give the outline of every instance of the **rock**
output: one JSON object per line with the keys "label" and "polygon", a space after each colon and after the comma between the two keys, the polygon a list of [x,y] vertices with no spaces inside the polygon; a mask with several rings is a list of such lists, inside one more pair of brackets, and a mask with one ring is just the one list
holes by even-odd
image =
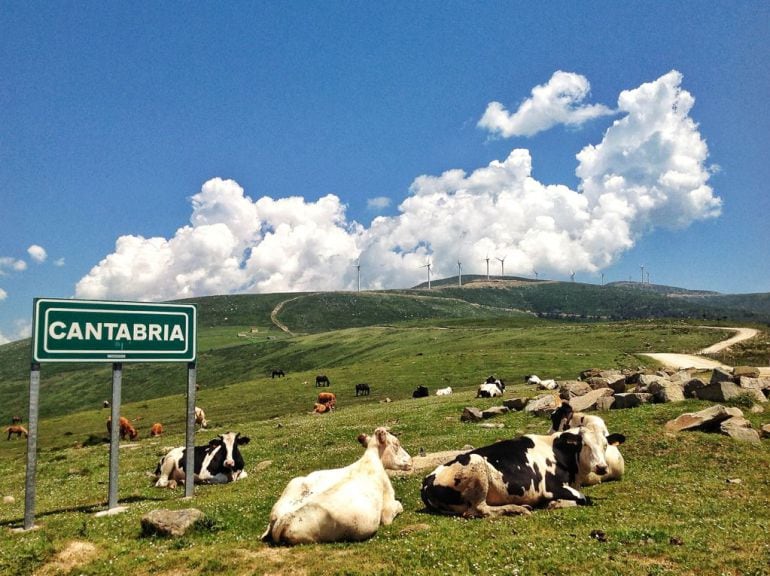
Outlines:
{"label": "rock", "polygon": [[691,373],[687,370],[680,370],[669,376],[669,380],[683,384],[691,379]]}
{"label": "rock", "polygon": [[634,393],[627,393],[615,394],[614,397],[613,409],[620,409],[633,408],[643,404],[651,402],[653,395],[649,393],[632,392]]}
{"label": "rock", "polygon": [[677,402],[684,401],[685,398],[682,384],[668,380],[660,380],[649,385],[649,392],[653,395],[654,401],[662,403]]}
{"label": "rock", "polygon": [[495,429],[504,428],[506,424],[500,423],[494,423],[484,422],[477,425],[482,428]]}
{"label": "rock", "polygon": [[706,386],[705,382],[699,378],[693,378],[684,383],[684,393],[685,397],[690,398],[697,398],[697,391]]}
{"label": "rock", "polygon": [[524,409],[530,399],[528,398],[518,397],[520,398],[514,398],[508,399],[503,401],[503,405],[509,408],[509,409],[519,411]]}
{"label": "rock", "polygon": [[770,390],[770,378],[766,377],[758,377],[740,376],[737,382],[739,387],[749,389],[754,389],[762,391]]}
{"label": "rock", "polygon": [[507,413],[511,410],[505,406],[497,406],[495,407],[491,407],[481,412],[481,417],[485,419],[492,418]]}
{"label": "rock", "polygon": [[473,407],[465,407],[462,414],[460,418],[462,422],[477,422],[483,419],[482,411],[477,408]]}
{"label": "rock", "polygon": [[744,418],[736,416],[723,421],[720,425],[720,432],[738,440],[752,442],[760,442],[760,436],[758,432],[752,428],[752,426],[750,422]]}
{"label": "rock", "polygon": [[160,509],[153,510],[146,514],[141,518],[142,534],[147,535],[157,534],[163,536],[172,536],[177,537],[185,534],[199,522],[203,520],[205,516],[203,512],[194,508],[176,510]]}
{"label": "rock", "polygon": [[585,379],[587,380],[584,380],[588,383],[591,389],[608,388],[609,386],[609,381],[605,378],[596,376]]}
{"label": "rock", "polygon": [[412,533],[425,531],[430,530],[431,526],[425,523],[421,523],[417,524],[412,524],[407,526],[403,528],[399,531],[399,535],[407,535]]}
{"label": "rock", "polygon": [[697,398],[717,402],[723,402],[742,395],[749,395],[756,403],[764,403],[768,400],[760,390],[742,388],[736,384],[726,381],[714,383],[697,390]]}
{"label": "rock", "polygon": [[760,433],[762,438],[770,438],[770,424],[765,424],[761,426]]}
{"label": "rock", "polygon": [[759,368],[746,366],[737,366],[733,368],[733,376],[736,380],[741,377],[758,378],[760,377],[760,372]]}
{"label": "rock", "polygon": [[694,413],[688,413],[682,414],[675,419],[667,422],[665,425],[665,429],[670,432],[676,432],[684,430],[701,429],[716,429],[721,422],[732,417],[743,417],[743,412],[737,408],[716,405]]}
{"label": "rock", "polygon": [[658,382],[662,380],[668,380],[668,375],[652,374],[643,374],[639,376],[637,383],[640,386],[644,387],[648,387],[652,384]]}
{"label": "rock", "polygon": [[581,380],[586,380],[593,377],[600,377],[602,370],[595,368],[590,368],[581,372],[579,376]]}
{"label": "rock", "polygon": [[592,390],[591,386],[587,382],[578,380],[559,381],[559,396],[563,399],[568,401],[575,397],[584,395]]}
{"label": "rock", "polygon": [[595,407],[596,410],[605,411],[610,410],[614,404],[615,400],[614,396],[604,396],[597,399]]}
{"label": "rock", "polygon": [[525,412],[533,413],[538,416],[548,416],[561,405],[561,400],[555,394],[544,394],[531,399],[530,401],[524,409]]}
{"label": "rock", "polygon": [[603,397],[612,396],[613,392],[611,388],[600,388],[602,389],[593,390],[584,395],[576,397],[570,400],[570,405],[574,411],[579,412],[585,411],[594,408],[598,400]]}
{"label": "rock", "polygon": [[715,368],[712,373],[710,381],[710,384],[715,384],[721,382],[732,382],[733,378],[732,374],[721,368]]}
{"label": "rock", "polygon": [[6,504],[11,504],[15,503],[15,499],[13,496],[9,495],[3,497],[3,503]]}
{"label": "rock", "polygon": [[265,461],[260,461],[256,466],[255,468],[257,472],[260,472],[267,469],[268,468],[273,464],[273,460],[263,460]]}

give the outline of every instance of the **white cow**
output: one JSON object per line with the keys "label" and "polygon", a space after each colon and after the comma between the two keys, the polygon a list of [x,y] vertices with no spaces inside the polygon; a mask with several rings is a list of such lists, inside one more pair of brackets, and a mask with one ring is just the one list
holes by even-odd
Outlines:
{"label": "white cow", "polygon": [[445,388],[437,389],[436,392],[436,396],[446,396],[451,395],[453,391],[451,387],[447,387]]}
{"label": "white cow", "polygon": [[501,396],[503,395],[502,389],[498,385],[494,383],[484,383],[479,386],[476,397],[484,397],[491,398]]}
{"label": "white cow", "polygon": [[625,442],[625,436],[621,434],[610,434],[604,420],[596,415],[590,415],[574,411],[568,402],[564,401],[561,407],[551,414],[552,425],[549,434],[554,434],[568,429],[582,426],[596,431],[604,435],[608,442],[605,455],[608,470],[606,474],[600,476],[590,471],[584,480],[582,485],[593,485],[603,482],[622,479],[625,467],[624,459],[618,448],[619,445]]}
{"label": "white cow", "polygon": [[375,429],[373,437],[362,434],[357,438],[366,449],[361,459],[344,468],[315,471],[306,476],[291,480],[271,510],[268,526],[261,540],[290,544],[329,542],[344,540],[360,541],[372,537],[377,531],[380,524],[389,525],[403,509],[395,494],[385,468],[406,469],[411,468],[411,457],[401,446],[399,440],[384,427]]}

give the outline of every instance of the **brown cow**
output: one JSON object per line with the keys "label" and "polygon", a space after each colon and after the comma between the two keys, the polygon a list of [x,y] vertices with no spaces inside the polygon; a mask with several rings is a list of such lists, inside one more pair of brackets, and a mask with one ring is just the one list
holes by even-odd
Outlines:
{"label": "brown cow", "polygon": [[[121,440],[125,440],[127,435],[130,440],[134,440],[138,437],[138,433],[136,429],[131,425],[130,421],[126,418],[121,416],[119,419],[119,427],[120,429],[119,434]],[[111,416],[107,421],[107,430],[111,435]]]}
{"label": "brown cow", "polygon": [[28,436],[28,430],[19,424],[15,424],[7,427],[7,440],[10,440],[12,435],[15,434],[18,440],[23,434],[26,439]]}
{"label": "brown cow", "polygon": [[314,406],[314,412],[319,414],[328,412],[332,409],[327,404],[315,403]]}
{"label": "brown cow", "polygon": [[317,403],[327,405],[329,410],[333,410],[336,406],[336,395],[331,392],[320,392],[317,399]]}
{"label": "brown cow", "polygon": [[163,427],[161,423],[157,422],[151,426],[150,432],[150,436],[153,437],[160,436],[163,432]]}

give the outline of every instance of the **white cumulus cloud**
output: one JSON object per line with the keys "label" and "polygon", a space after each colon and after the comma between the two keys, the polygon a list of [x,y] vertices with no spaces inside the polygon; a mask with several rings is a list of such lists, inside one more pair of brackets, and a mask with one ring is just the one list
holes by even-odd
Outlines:
{"label": "white cumulus cloud", "polygon": [[532,88],[531,97],[523,101],[516,112],[510,114],[501,102],[491,102],[479,122],[478,126],[503,137],[524,136],[531,136],[559,124],[577,126],[591,119],[612,114],[612,110],[600,104],[583,104],[590,91],[590,84],[584,76],[570,72],[556,71],[546,84]]}
{"label": "white cumulus cloud", "polygon": [[28,253],[32,259],[36,262],[40,263],[44,262],[47,258],[47,252],[42,246],[32,244],[27,250]]}
{"label": "white cumulus cloud", "polygon": [[391,199],[387,197],[382,196],[371,198],[367,200],[367,207],[369,210],[378,211],[385,209],[391,205]]}
{"label": "white cumulus cloud", "polygon": [[16,271],[23,271],[27,269],[27,263],[23,260],[15,259],[11,257],[0,257],[0,275],[5,275],[7,270]]}
{"label": "white cumulus cloud", "polygon": [[[690,115],[694,98],[681,87],[682,76],[674,70],[656,80],[619,94],[617,111],[619,115],[598,143],[586,145],[576,156],[577,189],[540,182],[533,177],[531,152],[517,147],[508,156],[468,173],[455,168],[438,175],[418,175],[396,216],[379,216],[367,228],[346,218],[344,203],[332,194],[311,202],[300,197],[251,199],[235,181],[216,178],[204,183],[200,192],[191,197],[192,211],[189,224],[178,229],[172,238],[147,238],[132,235],[119,237],[114,250],[77,283],[77,297],[161,300],[219,293],[301,291],[355,289],[357,270],[353,264],[360,259],[363,288],[407,287],[426,280],[425,262],[431,260],[433,277],[454,275],[460,259],[466,274],[485,273],[486,257],[493,259],[491,271],[499,270],[497,258],[504,258],[507,274],[542,275],[597,271],[615,262],[640,236],[657,227],[677,228],[720,215],[721,202],[709,185],[708,148]],[[582,99],[572,96],[567,110]]]}
{"label": "white cumulus cloud", "polygon": [[0,301],[2,301],[6,299],[7,297],[7,293],[4,289],[0,288]]}

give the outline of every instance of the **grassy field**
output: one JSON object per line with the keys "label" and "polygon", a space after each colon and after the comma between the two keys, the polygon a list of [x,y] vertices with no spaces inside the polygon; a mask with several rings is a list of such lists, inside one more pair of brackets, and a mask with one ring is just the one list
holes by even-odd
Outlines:
{"label": "grassy field", "polygon": [[[624,481],[586,488],[595,506],[492,520],[468,520],[426,514],[418,492],[423,475],[392,480],[405,512],[368,542],[293,547],[269,547],[259,541],[271,507],[290,478],[318,469],[347,465],[362,453],[355,436],[386,424],[396,431],[410,454],[485,444],[524,433],[546,433],[547,420],[515,412],[498,418],[505,429],[486,429],[458,420],[464,406],[488,407],[500,401],[474,398],[476,386],[491,373],[510,383],[505,397],[536,394],[521,382],[523,374],[536,373],[545,378],[574,378],[585,368],[637,367],[650,361],[635,354],[644,351],[692,352],[718,340],[725,335],[674,322],[560,324],[520,317],[456,318],[441,320],[417,319],[406,324],[341,329],[292,337],[258,322],[231,325],[218,321],[201,330],[198,404],[205,408],[213,429],[197,434],[199,445],[221,431],[234,430],[250,436],[252,442],[242,449],[250,477],[231,485],[197,487],[193,502],[182,500],[183,490],[156,489],[148,476],[166,447],[183,444],[185,367],[125,366],[123,414],[135,420],[141,435],[138,443],[124,443],[120,451],[120,503],[129,506],[126,514],[96,518],[93,513],[104,509],[108,487],[108,448],[103,442],[107,412],[96,399],[110,396],[106,385],[88,409],[68,409],[67,395],[87,392],[65,388],[83,379],[83,372],[73,368],[44,370],[62,389],[44,387],[40,399],[47,415],[40,423],[36,517],[39,530],[11,533],[23,521],[25,442],[0,439],[0,496],[13,496],[15,502],[0,504],[0,574],[430,574],[695,574],[770,575],[769,527],[770,443],[743,444],[724,436],[697,433],[665,434],[662,424],[681,413],[707,407],[704,402],[649,406],[604,414],[611,430],[626,433]],[[153,508],[199,507],[208,518],[196,531],[178,540],[141,536],[139,518]],[[338,397],[338,411],[328,415],[309,415],[315,394],[314,375],[326,372]],[[449,397],[409,398],[417,383],[434,389],[451,384],[456,393]],[[109,368],[85,372],[93,385],[109,381]],[[162,421],[168,432],[159,439],[146,438],[153,421]],[[370,397],[354,397],[354,383],[370,382]],[[269,366],[286,370],[286,379],[270,379]],[[755,426],[768,421],[768,415],[746,413]]]}

